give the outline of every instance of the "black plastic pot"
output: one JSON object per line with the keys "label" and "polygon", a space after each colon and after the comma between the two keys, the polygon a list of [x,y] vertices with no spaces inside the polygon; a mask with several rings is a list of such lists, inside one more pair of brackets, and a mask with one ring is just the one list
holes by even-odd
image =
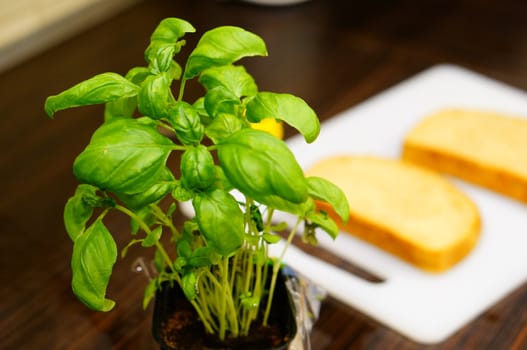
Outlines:
{"label": "black plastic pot", "polygon": [[153,335],[162,350],[217,350],[221,349],[244,350],[286,350],[297,333],[297,327],[295,315],[295,309],[292,299],[285,282],[288,277],[282,270],[277,280],[272,308],[269,318],[269,327],[255,325],[249,336],[221,342],[214,336],[206,333],[197,316],[192,306],[185,297],[179,286],[171,287],[168,283],[164,283],[161,289],[156,293],[152,329]]}

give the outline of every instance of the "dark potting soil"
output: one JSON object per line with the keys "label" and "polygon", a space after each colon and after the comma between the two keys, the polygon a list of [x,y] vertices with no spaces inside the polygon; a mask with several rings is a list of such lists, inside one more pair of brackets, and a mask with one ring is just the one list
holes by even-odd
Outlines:
{"label": "dark potting soil", "polygon": [[271,349],[278,347],[290,340],[288,335],[283,335],[279,326],[275,323],[264,326],[259,323],[254,324],[251,328],[248,336],[235,338],[229,338],[221,341],[216,337],[212,335],[206,334],[202,325],[197,319],[193,310],[180,310],[176,313],[174,313],[166,320],[162,335],[165,340],[166,344],[175,349],[184,350],[219,350],[223,349],[244,350]]}
{"label": "dark potting soil", "polygon": [[[267,326],[262,326],[261,321],[264,311],[260,309],[260,318],[254,322],[247,336],[227,339],[221,342],[216,335],[207,334],[192,305],[185,297],[179,287],[172,288],[166,283],[156,295],[153,322],[153,334],[160,344],[163,350],[286,350],[297,331],[294,307],[285,283],[285,276],[282,272],[277,282],[272,306]],[[263,308],[265,302],[260,305]]]}

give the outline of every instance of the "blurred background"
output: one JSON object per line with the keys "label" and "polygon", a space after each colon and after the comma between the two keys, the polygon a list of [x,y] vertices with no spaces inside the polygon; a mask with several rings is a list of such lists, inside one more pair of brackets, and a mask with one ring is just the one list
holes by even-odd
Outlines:
{"label": "blurred background", "polygon": [[27,58],[53,45],[74,35],[80,31],[105,19],[140,0],[12,0],[0,0],[0,71],[5,70],[19,61]]}
{"label": "blurred background", "polygon": [[[130,271],[133,260],[142,253],[131,250],[127,259],[118,261],[108,294],[118,301],[118,308],[110,314],[92,313],[71,294],[69,260],[72,247],[62,224],[62,208],[77,185],[71,170],[73,159],[85,146],[101,119],[102,108],[96,106],[65,111],[53,122],[46,118],[43,108],[45,98],[97,73],[113,71],[124,75],[129,68],[144,64],[143,55],[151,32],[161,19],[171,16],[187,19],[201,32],[218,25],[239,25],[262,36],[268,45],[269,57],[250,59],[244,62],[262,90],[289,92],[302,97],[314,108],[322,119],[327,119],[437,64],[448,63],[458,65],[523,90],[527,90],[527,0],[311,0],[300,4],[276,7],[245,3],[235,0],[0,0],[0,349],[157,349],[150,334],[150,314],[139,307],[146,278]],[[319,321],[312,333],[313,350],[385,349],[527,349],[527,287],[526,283],[443,344],[427,347],[417,344],[332,298],[324,301]],[[127,221],[119,216],[109,224],[123,230],[118,239],[121,246],[128,240]],[[188,36],[187,49],[192,47],[195,36]]]}

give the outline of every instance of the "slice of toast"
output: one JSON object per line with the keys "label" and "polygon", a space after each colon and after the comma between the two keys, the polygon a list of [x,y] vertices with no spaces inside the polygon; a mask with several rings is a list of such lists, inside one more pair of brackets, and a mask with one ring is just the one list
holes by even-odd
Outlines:
{"label": "slice of toast", "polygon": [[402,155],[404,159],[441,172],[452,175],[523,202],[527,204],[527,118],[508,116],[490,112],[476,110],[454,109],[440,111],[426,117],[405,135]]}
{"label": "slice of toast", "polygon": [[[478,240],[480,229],[480,218],[477,207],[468,197],[445,178],[437,173],[404,161],[371,156],[350,156],[346,155],[323,159],[308,170],[306,175],[322,177],[331,181],[341,188],[346,195],[350,206],[350,219],[346,225],[340,224],[342,229],[389,252],[422,269],[434,272],[441,272],[453,266],[469,253]],[[317,203],[320,209],[327,211],[339,223],[331,208],[323,203]]]}

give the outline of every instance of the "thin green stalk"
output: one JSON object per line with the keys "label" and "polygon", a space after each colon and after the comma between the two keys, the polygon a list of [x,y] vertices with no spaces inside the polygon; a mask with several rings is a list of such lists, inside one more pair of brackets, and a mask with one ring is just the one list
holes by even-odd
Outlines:
{"label": "thin green stalk", "polygon": [[221,286],[221,290],[223,291],[220,303],[219,315],[218,316],[220,320],[219,337],[222,341],[225,339],[226,329],[226,294],[225,287],[229,284],[227,279],[228,275],[227,273],[228,269],[228,259],[224,259],[220,264],[220,274],[222,278]]}
{"label": "thin green stalk", "polygon": [[251,287],[251,283],[253,276],[253,264],[254,254],[252,250],[253,249],[251,249],[246,252],[246,255],[244,261],[246,265],[245,264],[244,273],[244,279],[245,277],[243,288],[243,293],[246,294],[250,292]]}
{"label": "thin green stalk", "polygon": [[240,259],[240,254],[243,254],[243,249],[239,251],[232,257],[232,262],[231,260],[232,265],[231,272],[230,270],[229,283],[230,289],[233,290],[237,290],[237,288],[235,289],[234,286],[236,278],[236,273],[238,268],[238,264]]}
{"label": "thin green stalk", "polygon": [[107,208],[103,210],[97,218],[97,220],[103,221],[101,220],[107,215],[110,210],[110,208]]}
{"label": "thin green stalk", "polygon": [[240,333],[240,328],[238,320],[238,315],[233,297],[232,293],[232,289],[227,289],[226,292],[225,298],[228,302],[228,304],[229,310],[227,314],[228,314],[230,321],[230,330],[233,337],[238,337]]}
{"label": "thin green stalk", "polygon": [[[114,208],[127,215],[132,219],[136,221],[139,225],[145,232],[148,235],[151,231],[147,224],[138,216],[133,212],[127,208],[123,206],[117,204]],[[162,245],[158,240],[155,244],[157,249],[158,249],[166,263],[168,265],[172,272],[176,272],[174,269],[172,261],[170,257]]]}
{"label": "thin green stalk", "polygon": [[[178,101],[183,101],[183,97],[185,88],[186,80],[184,77],[182,77],[180,82],[180,86],[177,101],[180,102]],[[184,71],[183,74],[184,76]]]}
{"label": "thin green stalk", "polygon": [[206,275],[206,279],[211,282],[212,282],[215,288],[217,289],[222,287],[221,283],[218,280],[214,274],[208,269],[204,269],[204,274]]}
{"label": "thin green stalk", "polygon": [[200,287],[199,288],[200,292],[192,303],[205,327],[206,331],[210,334],[217,332],[218,326],[216,322],[216,318],[211,315],[214,313],[210,308],[211,306],[209,298],[214,294],[214,290],[218,289],[210,285],[213,284],[219,285],[214,275],[210,273],[209,269],[205,269],[203,273],[211,275],[204,278],[199,278]]}
{"label": "thin green stalk", "polygon": [[289,234],[284,247],[279,258],[273,262],[273,272],[271,277],[271,281],[268,298],[263,320],[263,325],[267,326],[271,307],[273,300],[274,291],[279,270],[287,249],[290,245],[292,241],[298,227],[302,221],[299,217],[293,228]]}
{"label": "thin green stalk", "polygon": [[219,324],[218,326],[219,319],[218,317],[214,317],[211,315],[217,315],[219,310],[212,309],[210,308],[216,305],[215,303],[211,303],[210,300],[215,298],[217,299],[222,298],[223,294],[221,291],[223,290],[222,285],[217,279],[216,276],[207,269],[204,269],[204,275],[200,279],[201,283],[200,288],[200,292],[198,296],[200,300],[198,304],[203,306],[201,312],[202,320],[208,324],[208,328],[206,328],[211,330],[210,334],[211,333],[219,331]]}
{"label": "thin green stalk", "polygon": [[229,325],[227,328],[231,333],[232,337],[238,337],[240,331],[237,312],[234,299],[233,301],[233,290],[229,282],[230,280],[230,271],[233,267],[231,266],[228,258],[226,258],[224,267],[225,269],[222,274],[224,287],[224,294],[222,298],[226,303],[225,318],[229,321]]}
{"label": "thin green stalk", "polygon": [[172,145],[167,147],[172,150],[182,151],[184,151],[188,148],[187,147],[180,145]]}
{"label": "thin green stalk", "polygon": [[[198,293],[197,298],[196,304],[200,306],[202,314],[200,317],[203,323],[207,323],[209,327],[207,329],[213,331],[211,333],[218,330],[218,326],[215,321],[214,317],[212,316],[209,304],[207,303],[208,299],[207,299],[210,294],[211,296],[212,291],[210,291],[210,287],[202,284],[200,288],[202,292]],[[199,279],[202,280],[204,279]]]}
{"label": "thin green stalk", "polygon": [[[242,291],[241,295],[245,297],[250,296],[252,297],[254,295],[250,295],[250,275],[252,275],[252,267],[247,260],[251,260],[251,255],[249,251],[244,251],[244,257],[243,261],[244,265],[244,272],[243,276],[244,278],[242,286]],[[249,315],[245,306],[241,302],[240,306],[241,330],[242,334],[247,334],[250,324],[250,320]]]}
{"label": "thin green stalk", "polygon": [[267,216],[265,228],[265,232],[270,232],[270,228],[272,224],[272,217],[274,213],[274,209],[272,208],[268,208],[267,212]]}
{"label": "thin green stalk", "polygon": [[177,237],[181,236],[181,235],[178,230],[177,230],[173,224],[172,220],[163,212],[159,206],[153,204],[150,206],[154,209],[154,213],[156,217],[160,220],[161,220],[162,224],[168,227],[171,231],[173,235]]}
{"label": "thin green stalk", "polygon": [[255,284],[253,289],[254,291],[255,297],[256,295],[260,301],[262,294],[262,267],[263,265],[261,261],[259,260],[256,265],[255,278]]}
{"label": "thin green stalk", "polygon": [[199,304],[194,300],[190,300],[191,303],[198,314],[199,317],[207,333],[211,334],[214,333],[214,329],[210,323],[210,317],[205,317],[205,315]]}
{"label": "thin green stalk", "polygon": [[[263,265],[259,259],[255,265],[254,277],[251,282],[252,282],[251,291],[251,296],[257,299],[260,304],[263,293],[262,286],[262,267]],[[255,307],[247,310],[245,308],[243,311],[243,320],[241,334],[248,335],[252,322],[257,318],[258,314],[259,307]]]}
{"label": "thin green stalk", "polygon": [[[241,261],[243,274],[242,275],[243,278],[241,282],[241,292],[238,297],[240,301],[244,298],[254,296],[252,288],[253,272],[254,246],[247,240],[242,251],[242,257]],[[250,313],[246,306],[241,302],[240,302],[238,311],[240,319],[240,330],[241,334],[246,335],[251,323]],[[255,230],[253,221],[251,215],[250,208],[252,204],[252,200],[246,196],[245,199],[245,207],[246,209],[244,214],[245,224],[247,234],[254,238],[255,235]]]}
{"label": "thin green stalk", "polygon": [[237,311],[233,296],[233,290],[230,283],[231,278],[230,263],[228,258],[225,258],[218,266],[221,281],[216,278],[210,271],[206,270],[207,277],[214,283],[214,289],[207,292],[215,296],[216,302],[211,304],[209,300],[207,304],[211,306],[217,305],[219,308],[213,311],[219,324],[218,331],[218,336],[223,340],[225,337],[228,330],[234,338],[235,337],[239,336],[240,328],[238,320]]}

